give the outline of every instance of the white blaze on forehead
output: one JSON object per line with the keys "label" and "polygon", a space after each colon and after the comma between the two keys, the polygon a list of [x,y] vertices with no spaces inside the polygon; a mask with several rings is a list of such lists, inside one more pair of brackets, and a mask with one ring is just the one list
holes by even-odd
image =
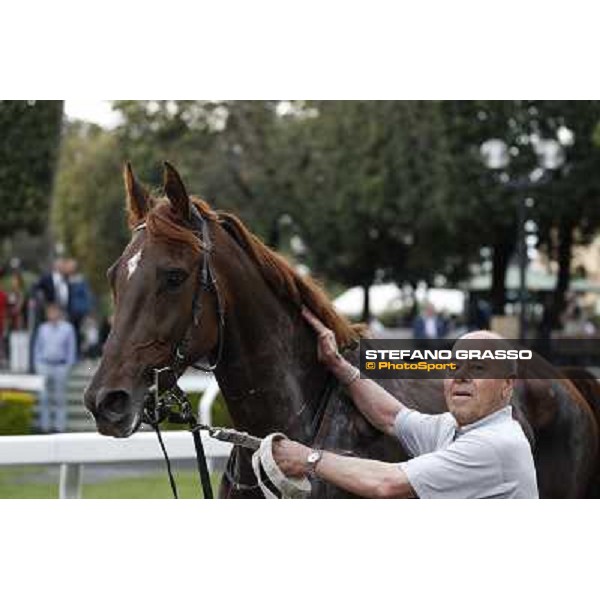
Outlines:
{"label": "white blaze on forehead", "polygon": [[127,261],[128,274],[127,278],[129,280],[138,267],[141,257],[142,252],[140,249],[136,254]]}

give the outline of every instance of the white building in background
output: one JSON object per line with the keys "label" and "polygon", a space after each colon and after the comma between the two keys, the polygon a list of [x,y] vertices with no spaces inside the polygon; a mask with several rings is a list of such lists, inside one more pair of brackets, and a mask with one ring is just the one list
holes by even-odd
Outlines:
{"label": "white building in background", "polygon": [[[395,312],[410,306],[410,301],[399,287],[393,283],[371,285],[370,292],[370,311],[373,316],[378,317],[389,312]],[[465,293],[460,290],[450,289],[418,287],[415,295],[418,302],[422,303],[427,300],[433,304],[437,311],[444,311],[451,315],[462,315],[465,307]],[[361,318],[364,300],[364,293],[361,286],[348,289],[336,298],[333,303],[339,312],[349,317]]]}

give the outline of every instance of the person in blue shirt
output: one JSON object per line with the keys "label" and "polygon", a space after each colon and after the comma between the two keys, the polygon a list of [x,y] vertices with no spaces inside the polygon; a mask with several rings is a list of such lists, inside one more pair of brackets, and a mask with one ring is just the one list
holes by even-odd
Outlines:
{"label": "person in blue shirt", "polygon": [[427,302],[423,308],[422,312],[415,320],[413,324],[413,337],[416,339],[437,339],[444,338],[447,333],[447,324],[440,314],[438,315],[435,308],[431,303]]}
{"label": "person in blue shirt", "polygon": [[86,316],[91,312],[93,300],[89,285],[83,275],[79,272],[77,262],[73,259],[67,259],[65,270],[67,276],[69,292],[68,297],[67,315],[69,320],[73,325],[76,333],[77,351],[79,356],[81,345],[81,326]]}
{"label": "person in blue shirt", "polygon": [[39,328],[35,339],[33,355],[35,372],[45,377],[45,385],[39,399],[39,429],[45,433],[65,431],[67,422],[66,386],[70,369],[76,363],[76,335],[73,325],[64,319],[62,311],[57,304],[49,304],[46,309],[46,320]]}

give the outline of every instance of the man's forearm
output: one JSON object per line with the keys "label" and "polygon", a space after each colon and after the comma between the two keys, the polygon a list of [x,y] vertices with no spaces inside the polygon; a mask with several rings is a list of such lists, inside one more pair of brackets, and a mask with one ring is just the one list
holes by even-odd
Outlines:
{"label": "man's forearm", "polygon": [[[401,402],[373,380],[357,378],[347,387],[356,407],[374,427],[385,433],[392,435],[394,430],[394,423],[398,412],[404,408]],[[348,374],[355,368],[344,360],[342,364],[335,368],[334,373],[341,381],[348,380]]]}
{"label": "man's forearm", "polygon": [[397,464],[359,458],[342,456],[326,451],[319,462],[315,473],[319,478],[359,496],[369,498],[407,498],[416,496],[405,474]]}

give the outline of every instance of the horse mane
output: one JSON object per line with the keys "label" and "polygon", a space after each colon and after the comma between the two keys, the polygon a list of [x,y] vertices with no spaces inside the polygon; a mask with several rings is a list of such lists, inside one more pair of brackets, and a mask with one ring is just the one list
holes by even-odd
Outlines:
{"label": "horse mane", "polygon": [[[209,220],[220,224],[223,228],[246,253],[256,265],[268,285],[282,300],[290,302],[299,309],[303,305],[307,307],[330,329],[334,332],[339,346],[343,348],[353,346],[364,330],[363,326],[353,325],[345,318],[338,314],[323,289],[313,278],[298,274],[285,258],[270,248],[255,235],[251,233],[238,217],[228,212],[212,210],[205,201],[193,197],[193,203],[203,216]],[[199,253],[202,248],[202,243],[174,212],[168,202],[156,203],[146,217],[147,228],[151,235],[161,238],[168,243],[183,244],[191,247]]]}

